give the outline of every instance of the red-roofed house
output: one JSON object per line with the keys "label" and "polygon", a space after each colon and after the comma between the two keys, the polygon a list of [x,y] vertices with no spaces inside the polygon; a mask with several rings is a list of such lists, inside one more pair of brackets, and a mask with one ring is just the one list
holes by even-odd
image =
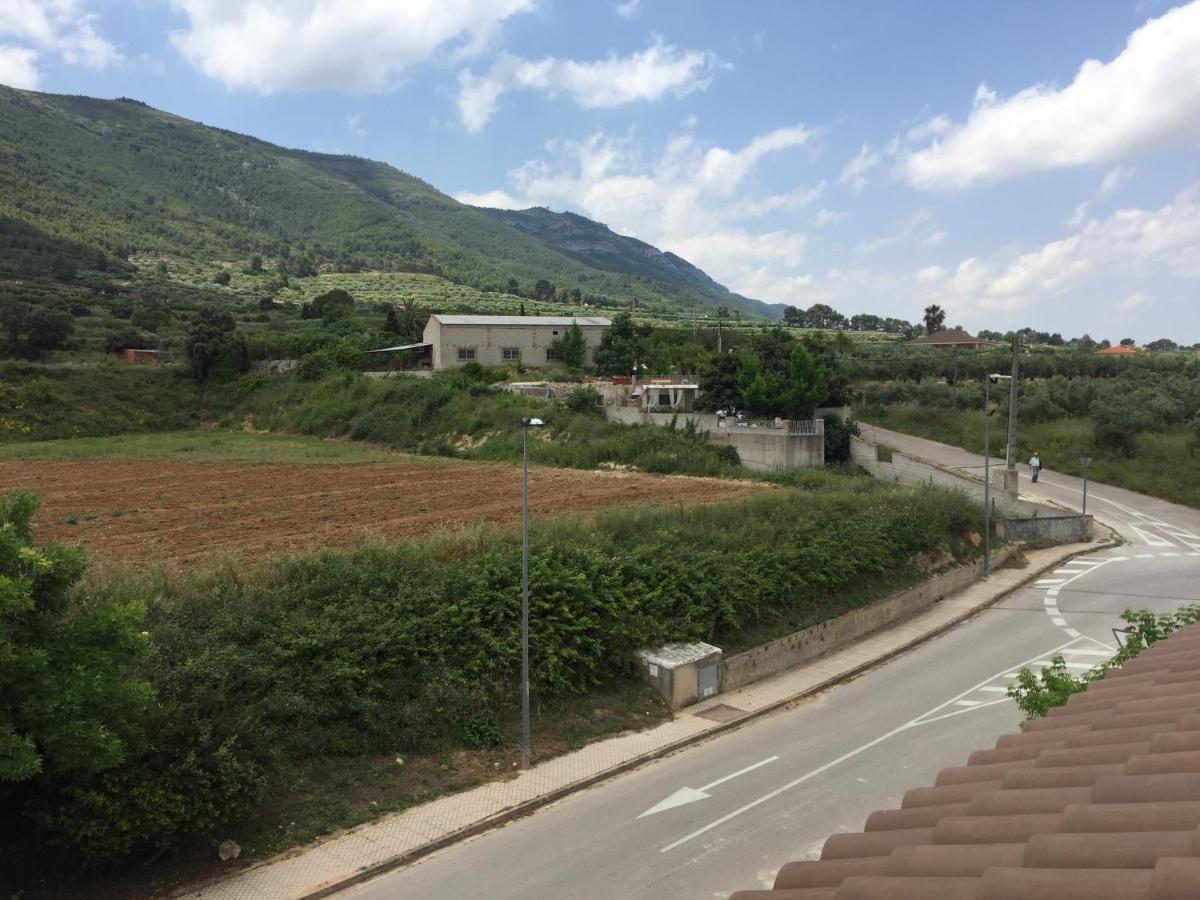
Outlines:
{"label": "red-roofed house", "polygon": [[973,350],[985,350],[996,346],[996,342],[973,336],[962,330],[952,330],[948,331],[940,331],[909,341],[910,345]]}

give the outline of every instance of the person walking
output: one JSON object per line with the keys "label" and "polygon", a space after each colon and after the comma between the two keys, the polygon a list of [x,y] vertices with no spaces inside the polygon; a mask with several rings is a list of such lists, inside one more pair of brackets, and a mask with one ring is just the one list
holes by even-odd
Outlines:
{"label": "person walking", "polygon": [[1041,465],[1039,454],[1035,451],[1029,463],[1032,475],[1032,482],[1037,483],[1038,482]]}

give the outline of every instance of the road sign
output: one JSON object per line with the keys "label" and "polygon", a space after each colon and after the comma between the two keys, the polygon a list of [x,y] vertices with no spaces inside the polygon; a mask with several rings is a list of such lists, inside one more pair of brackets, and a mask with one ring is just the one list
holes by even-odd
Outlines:
{"label": "road sign", "polygon": [[1092,461],[1092,457],[1080,457],[1079,460],[1081,466],[1085,469],[1089,467]]}

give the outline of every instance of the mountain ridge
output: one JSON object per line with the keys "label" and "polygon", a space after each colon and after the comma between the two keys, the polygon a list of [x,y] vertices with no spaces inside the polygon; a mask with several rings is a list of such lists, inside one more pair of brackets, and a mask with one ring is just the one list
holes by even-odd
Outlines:
{"label": "mountain ridge", "polygon": [[[690,314],[696,303],[707,310],[723,304],[757,318],[773,314],[768,305],[732,294],[688,262],[579,216],[574,228],[611,235],[615,243],[611,258],[555,246],[551,240],[449,197],[423,180],[388,164],[358,157],[279,147],[262,139],[199,123],[129,98],[111,100],[26,91],[0,86],[0,271],[33,275],[43,256],[27,253],[31,232],[42,242],[57,240],[117,264],[134,256],[160,259],[186,270],[247,262],[255,255],[279,260],[299,276],[308,271],[385,271],[435,274],[486,291],[503,291],[514,281],[527,293],[542,279],[600,306],[621,307],[635,299],[639,308]],[[655,264],[633,265],[630,255],[635,242]]]}

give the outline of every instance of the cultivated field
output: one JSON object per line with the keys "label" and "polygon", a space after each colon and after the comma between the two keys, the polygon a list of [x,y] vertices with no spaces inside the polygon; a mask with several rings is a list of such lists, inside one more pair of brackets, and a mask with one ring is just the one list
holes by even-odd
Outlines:
{"label": "cultivated field", "polygon": [[[320,464],[256,464],[136,459],[57,460],[0,459],[0,487],[35,491],[45,503],[35,522],[40,538],[83,544],[97,560],[179,565],[224,554],[250,559],[320,548],[343,548],[371,540],[399,540],[424,537],[431,532],[476,523],[516,524],[520,517],[520,469],[509,465],[398,458],[394,463]],[[590,513],[613,506],[693,504],[734,499],[769,488],[748,482],[534,467],[530,476],[530,515],[537,519]]]}

